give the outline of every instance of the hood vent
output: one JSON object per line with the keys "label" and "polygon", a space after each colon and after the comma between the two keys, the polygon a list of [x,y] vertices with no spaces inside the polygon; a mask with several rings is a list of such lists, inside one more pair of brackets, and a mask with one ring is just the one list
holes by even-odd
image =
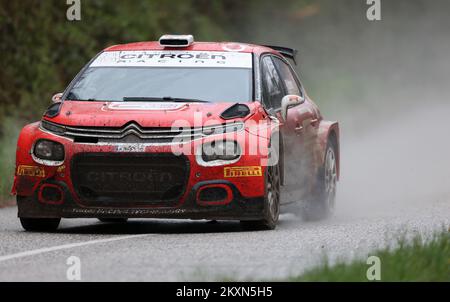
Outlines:
{"label": "hood vent", "polygon": [[249,115],[250,114],[250,110],[248,106],[244,104],[242,104],[236,103],[227,109],[221,114],[221,118],[225,120],[233,119],[238,118],[243,118]]}

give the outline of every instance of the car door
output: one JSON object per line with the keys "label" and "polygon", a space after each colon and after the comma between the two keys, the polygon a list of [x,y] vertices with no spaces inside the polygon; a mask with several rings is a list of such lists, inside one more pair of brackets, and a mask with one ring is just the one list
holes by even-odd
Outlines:
{"label": "car door", "polygon": [[281,81],[287,95],[297,95],[303,98],[303,103],[295,107],[289,108],[286,121],[286,130],[294,132],[302,141],[305,139],[305,134],[309,131],[313,130],[319,125],[320,115],[317,106],[306,96],[299,80],[295,73],[288,63],[278,57],[271,57],[280,76]]}
{"label": "car door", "polygon": [[[273,114],[281,121],[281,131],[283,139],[283,171],[284,177],[283,198],[283,202],[287,202],[296,201],[303,198],[306,193],[303,189],[308,187],[308,183],[310,179],[308,172],[311,160],[311,133],[314,133],[318,123],[318,111],[314,109],[314,104],[306,99],[302,88],[300,82],[291,68],[285,61],[276,56],[267,55],[262,58],[261,67],[263,94],[263,101],[266,107]],[[302,97],[304,102],[297,106],[289,108],[286,120],[281,119],[281,100],[286,95],[297,95]]]}

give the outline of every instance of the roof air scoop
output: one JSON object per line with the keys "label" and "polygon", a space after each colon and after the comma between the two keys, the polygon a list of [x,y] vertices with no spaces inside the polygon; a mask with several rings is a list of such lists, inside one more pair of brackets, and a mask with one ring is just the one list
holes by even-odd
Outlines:
{"label": "roof air scoop", "polygon": [[173,48],[180,47],[187,47],[191,45],[194,41],[194,39],[193,35],[163,35],[159,40],[159,44],[164,47],[175,47]]}

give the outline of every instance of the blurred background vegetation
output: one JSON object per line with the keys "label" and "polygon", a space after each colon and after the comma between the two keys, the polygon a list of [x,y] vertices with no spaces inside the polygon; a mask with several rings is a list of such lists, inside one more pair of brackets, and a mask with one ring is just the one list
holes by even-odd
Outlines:
{"label": "blurred background vegetation", "polygon": [[[88,60],[103,48],[115,44],[156,39],[163,33],[193,33],[197,40],[215,41],[220,40],[286,45],[299,49],[299,71],[308,92],[330,118],[344,120],[349,130],[360,124],[366,118],[376,118],[384,114],[381,106],[390,106],[393,110],[432,98],[448,84],[448,57],[450,41],[448,37],[450,1],[400,0],[382,0],[382,21],[369,22],[366,17],[367,5],[365,0],[280,0],[276,1],[264,0],[170,0],[81,0],[81,21],[67,21],[66,16],[67,5],[65,0],[28,0],[16,1],[0,0],[0,198],[8,196],[14,171],[14,153],[17,136],[22,126],[28,122],[38,120],[55,92],[63,91],[70,81]],[[346,114],[350,108],[355,113],[357,109],[360,114]]]}

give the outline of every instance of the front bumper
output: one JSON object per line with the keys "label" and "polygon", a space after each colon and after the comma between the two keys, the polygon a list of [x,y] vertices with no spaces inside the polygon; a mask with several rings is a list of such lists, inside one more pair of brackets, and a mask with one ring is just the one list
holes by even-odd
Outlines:
{"label": "front bumper", "polygon": [[[63,182],[57,184],[64,189],[67,194],[63,204],[58,205],[52,204],[45,204],[38,201],[36,194],[32,196],[26,197],[19,196],[17,200],[19,217],[36,218],[146,218],[191,219],[232,220],[257,220],[263,218],[264,202],[264,197],[254,198],[244,198],[232,183],[224,181],[212,181],[199,183],[192,189],[187,200],[180,207],[166,208],[147,208],[125,207],[118,208],[106,207],[83,207],[76,203],[71,196],[67,187]],[[212,185],[221,184],[229,186],[233,192],[233,198],[227,205],[216,205],[200,206],[196,199],[198,189],[203,186]]]}
{"label": "front bumper", "polygon": [[[75,143],[71,140],[41,131],[36,123],[27,127],[19,139],[17,154],[17,164],[13,192],[18,196],[17,200],[19,212],[19,217],[40,218],[151,218],[204,219],[243,220],[254,220],[263,218],[265,186],[265,168],[261,166],[261,157],[257,155],[243,156],[237,162],[227,166],[205,167],[198,164],[194,155],[184,155],[189,166],[186,177],[185,187],[182,194],[175,199],[168,202],[149,200],[135,200],[131,199],[117,203],[102,203],[91,202],[81,195],[74,182],[74,159],[83,154],[101,154],[126,155],[131,153],[121,153],[116,144],[103,145]],[[32,145],[38,139],[49,139],[59,142],[64,145],[66,152],[66,157],[63,163],[57,166],[49,166],[36,162],[31,155]],[[199,192],[207,187],[222,187],[228,192],[227,197],[216,202],[202,202],[199,198]],[[241,169],[246,167],[259,167],[261,173],[254,175],[246,175],[242,176],[230,175],[225,171],[235,168]],[[146,146],[141,150],[142,154],[169,154],[171,151],[169,146]],[[43,188],[55,188],[61,192],[61,198],[46,200]],[[198,148],[202,141],[191,142],[193,151]]]}

